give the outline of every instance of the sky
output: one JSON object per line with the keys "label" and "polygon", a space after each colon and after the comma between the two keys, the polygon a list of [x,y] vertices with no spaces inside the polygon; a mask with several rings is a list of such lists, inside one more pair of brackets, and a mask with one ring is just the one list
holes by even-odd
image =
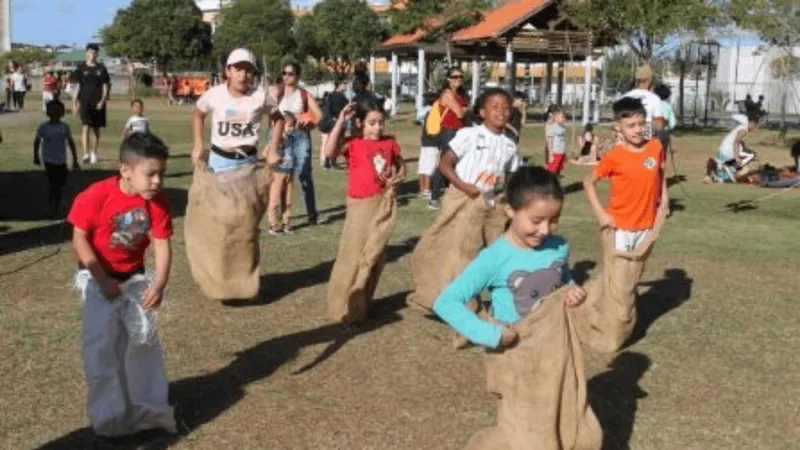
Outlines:
{"label": "sky", "polygon": [[[132,0],[9,0],[11,4],[11,40],[15,43],[23,43],[39,45],[74,45],[82,47],[96,36],[100,29],[111,22],[117,10],[129,6]],[[297,5],[313,3],[309,0],[293,0]]]}
{"label": "sky", "polygon": [[[40,45],[48,44],[55,45],[73,45],[80,47],[93,40],[101,28],[111,22],[117,10],[128,6],[132,0],[11,0],[12,42]],[[758,39],[753,36],[744,36],[740,40],[740,45],[758,45]],[[736,46],[736,40],[729,35],[719,39],[724,46]],[[307,5],[315,2],[312,0],[293,0],[292,3],[298,5]],[[741,36],[740,31],[731,34]]]}

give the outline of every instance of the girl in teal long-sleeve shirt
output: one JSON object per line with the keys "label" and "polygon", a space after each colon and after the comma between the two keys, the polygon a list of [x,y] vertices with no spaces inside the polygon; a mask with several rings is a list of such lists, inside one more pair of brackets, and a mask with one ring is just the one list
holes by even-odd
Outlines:
{"label": "girl in teal long-sleeve shirt", "polygon": [[[540,167],[526,167],[517,171],[507,183],[507,213],[511,221],[506,233],[478,255],[467,267],[443,292],[432,308],[442,319],[473,343],[492,348],[509,345],[518,338],[510,326],[538,307],[544,298],[564,284],[573,284],[568,262],[568,243],[562,238],[553,234],[557,228],[564,197],[564,193],[555,175]],[[485,289],[491,292],[493,323],[483,320],[466,305]],[[582,287],[573,285],[565,296],[568,306],[577,306],[585,300],[586,294]]]}

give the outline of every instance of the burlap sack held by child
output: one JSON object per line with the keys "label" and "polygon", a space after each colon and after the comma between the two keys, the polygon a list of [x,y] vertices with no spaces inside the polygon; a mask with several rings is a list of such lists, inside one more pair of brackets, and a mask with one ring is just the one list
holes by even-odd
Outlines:
{"label": "burlap sack held by child", "polygon": [[203,164],[196,166],[188,195],[188,202],[185,220],[185,241],[188,260],[192,275],[204,294],[210,298],[219,300],[234,299],[249,299],[255,297],[259,292],[260,272],[259,223],[266,210],[267,193],[270,171],[262,163],[247,165],[222,173],[210,173]]}
{"label": "burlap sack held by child", "polygon": [[473,435],[467,446],[467,450],[598,450],[602,447],[602,431],[596,416],[587,402],[587,386],[582,349],[573,322],[576,309],[565,306],[564,298],[567,288],[561,288],[545,299],[541,306],[512,327],[519,333],[519,341],[515,346],[503,350],[489,351],[485,357],[488,390],[499,397],[497,425],[480,431]]}
{"label": "burlap sack held by child", "polygon": [[347,198],[346,216],[340,239],[338,254],[331,273],[327,292],[328,316],[335,321],[347,324],[360,322],[366,319],[368,307],[373,298],[385,261],[387,244],[396,223],[396,213],[395,188],[389,188],[383,194],[364,199]]}
{"label": "burlap sack held by child", "polygon": [[476,257],[480,250],[491,243],[503,234],[508,219],[504,211],[502,202],[498,202],[494,207],[488,205],[483,196],[473,199],[454,187],[450,187],[443,196],[440,210],[434,223],[424,232],[413,253],[411,262],[414,291],[409,297],[410,302],[426,310],[431,310],[433,304],[444,288]]}
{"label": "burlap sack held by child", "polygon": [[636,319],[636,288],[640,281],[647,261],[658,238],[660,231],[666,220],[666,208],[661,208],[658,212],[653,229],[649,236],[631,252],[623,252],[615,249],[614,240],[614,229],[606,228],[599,231],[603,250],[603,263],[601,271],[597,276],[593,276],[584,286],[587,296],[583,304],[578,307],[576,313],[576,328],[581,341],[585,345],[599,352],[614,352],[620,349],[632,333]]}

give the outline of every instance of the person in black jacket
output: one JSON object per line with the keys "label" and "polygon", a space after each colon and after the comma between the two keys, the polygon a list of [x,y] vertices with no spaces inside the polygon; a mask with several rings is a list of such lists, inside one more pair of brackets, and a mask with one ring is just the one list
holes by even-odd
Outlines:
{"label": "person in black jacket", "polygon": [[[347,86],[341,79],[337,79],[334,83],[334,91],[329,93],[326,97],[323,104],[323,117],[319,125],[319,130],[321,134],[321,148],[324,149],[328,138],[328,135],[332,129],[340,113],[349,102],[345,94]],[[320,162],[324,170],[329,170],[337,165],[335,159],[326,158],[323,151],[320,154]]]}

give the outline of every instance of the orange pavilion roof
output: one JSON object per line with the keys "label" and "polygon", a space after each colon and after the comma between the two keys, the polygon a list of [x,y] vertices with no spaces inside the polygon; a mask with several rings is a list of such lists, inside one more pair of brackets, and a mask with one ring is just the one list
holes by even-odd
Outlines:
{"label": "orange pavilion roof", "polygon": [[452,37],[452,41],[468,41],[499,37],[512,28],[518,25],[546,6],[553,2],[551,0],[506,0],[493,10],[487,12],[482,21],[470,27],[460,30]]}

